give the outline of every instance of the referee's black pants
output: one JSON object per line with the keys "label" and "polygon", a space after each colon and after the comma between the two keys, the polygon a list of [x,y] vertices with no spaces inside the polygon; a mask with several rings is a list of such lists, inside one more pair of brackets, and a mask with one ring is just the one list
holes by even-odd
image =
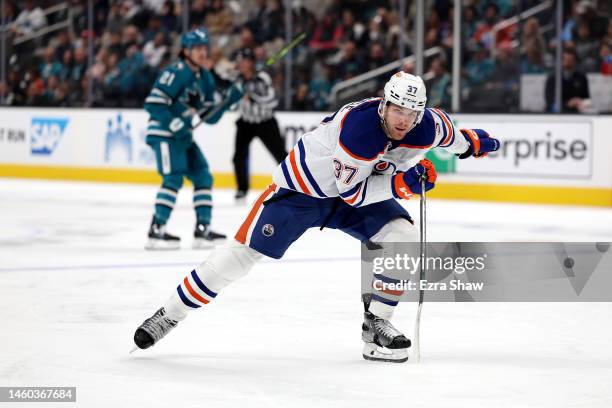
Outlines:
{"label": "referee's black pants", "polygon": [[254,137],[258,136],[264,145],[278,163],[285,159],[287,154],[277,121],[273,118],[259,123],[248,123],[241,119],[236,122],[237,130],[235,141],[235,151],[233,160],[238,188],[238,191],[246,193],[249,189],[249,146]]}

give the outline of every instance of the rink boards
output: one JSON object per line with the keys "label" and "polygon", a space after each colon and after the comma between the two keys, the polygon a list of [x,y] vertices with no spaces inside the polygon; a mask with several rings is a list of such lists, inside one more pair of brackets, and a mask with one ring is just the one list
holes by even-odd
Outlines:
{"label": "rink boards", "polygon": [[[452,115],[458,127],[484,128],[503,142],[501,151],[483,160],[459,160],[439,149],[429,154],[441,174],[440,181],[430,196],[438,198],[603,206],[612,208],[612,165],[610,161],[612,116],[547,115]],[[55,109],[3,108],[0,112],[0,176],[9,177],[140,183],[158,183],[153,153],[145,143],[145,132],[148,116],[143,110],[109,109]],[[217,188],[232,188],[234,184],[232,161],[236,114],[228,112],[216,126],[200,126],[194,135],[205,154],[213,171]],[[318,112],[278,112],[277,117],[289,150],[301,135],[315,127],[326,114]],[[257,139],[252,145],[249,163],[255,188],[264,188],[270,181],[275,162]]]}

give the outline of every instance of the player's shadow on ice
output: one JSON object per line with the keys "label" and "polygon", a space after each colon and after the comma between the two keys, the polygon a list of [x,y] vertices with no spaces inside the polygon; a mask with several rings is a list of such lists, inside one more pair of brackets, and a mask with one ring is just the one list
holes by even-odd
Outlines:
{"label": "player's shadow on ice", "polygon": [[240,354],[223,352],[219,353],[212,352],[208,354],[177,354],[133,355],[122,361],[130,366],[139,368],[146,367],[146,371],[159,373],[165,370],[179,376],[189,378],[195,376],[199,377],[207,373],[214,372],[223,375],[259,375],[263,372],[268,372],[272,370],[277,373],[282,373],[286,371],[287,375],[293,375],[296,366],[301,367],[302,372],[326,370],[332,371],[336,368],[349,366],[357,367],[366,362],[358,355],[353,359],[331,359],[327,357],[316,358],[312,356],[284,355],[260,354],[246,353]]}
{"label": "player's shadow on ice", "polygon": [[[163,372],[172,373],[173,376],[187,377],[200,376],[206,373],[215,372],[221,375],[234,375],[238,372],[245,372],[245,364],[223,364],[222,359],[214,356],[186,354],[182,355],[176,354],[160,354],[152,356],[132,356],[122,361],[128,366],[141,368],[146,367],[146,371],[158,373]],[[233,361],[233,359],[228,359],[228,361]]]}
{"label": "player's shadow on ice", "polygon": [[586,358],[578,354],[565,357],[549,356],[542,356],[531,354],[526,354],[519,351],[511,352],[483,352],[479,351],[472,354],[451,353],[433,353],[422,356],[422,362],[428,365],[444,364],[445,365],[454,364],[466,366],[472,365],[477,366],[503,366],[528,368],[581,369],[591,369],[596,368],[609,369],[612,365],[612,360],[607,360],[591,358]]}
{"label": "player's shadow on ice", "polygon": [[223,352],[216,353],[212,352],[209,354],[180,354],[174,353],[168,354],[142,355],[133,355],[128,360],[166,363],[185,364],[189,365],[187,362],[193,363],[193,365],[200,365],[197,363],[202,363],[202,365],[211,365],[217,363],[223,363],[229,366],[231,362],[245,364],[263,362],[268,362],[272,364],[310,362],[310,363],[317,362],[326,365],[331,365],[345,362],[344,360],[338,359],[330,359],[327,357],[321,357],[305,356],[301,357],[297,355],[274,355],[272,353],[264,354],[255,354],[246,352],[242,354]]}

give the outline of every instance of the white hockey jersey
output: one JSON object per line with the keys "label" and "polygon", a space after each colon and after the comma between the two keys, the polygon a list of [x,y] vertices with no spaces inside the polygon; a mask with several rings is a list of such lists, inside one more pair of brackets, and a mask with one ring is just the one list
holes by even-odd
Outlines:
{"label": "white hockey jersey", "polygon": [[278,166],[273,175],[273,181],[278,186],[320,198],[340,197],[348,204],[358,207],[386,200],[395,197],[392,182],[392,174],[405,171],[416,164],[432,148],[441,147],[455,154],[462,154],[468,150],[469,144],[452,122],[446,113],[438,109],[426,108],[422,121],[399,141],[389,139],[383,129],[378,112],[379,98],[371,98],[345,105],[331,116],[325,118],[318,127],[302,136],[283,162]]}

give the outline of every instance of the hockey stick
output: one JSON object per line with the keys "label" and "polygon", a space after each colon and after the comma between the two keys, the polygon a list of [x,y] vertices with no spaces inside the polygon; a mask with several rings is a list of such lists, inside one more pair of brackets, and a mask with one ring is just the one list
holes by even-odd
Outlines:
{"label": "hockey stick", "polygon": [[[421,185],[420,210],[420,256],[421,260],[419,278],[419,288],[420,286],[420,281],[425,278],[426,250],[426,185],[425,187],[426,178],[421,178]],[[414,357],[417,364],[420,360],[420,320],[424,296],[424,292],[421,288],[419,291],[419,297],[417,313],[414,332]]]}
{"label": "hockey stick", "polygon": [[285,46],[276,54],[268,58],[264,64],[264,68],[270,67],[280,59],[284,57],[287,53],[305,39],[307,33],[303,32],[296,36]]}
{"label": "hockey stick", "polygon": [[[306,33],[302,32],[296,36],[286,45],[278,52],[270,57],[265,61],[264,66],[257,71],[257,73],[273,65],[278,61],[284,57],[288,52],[296,46],[302,41],[306,38]],[[226,98],[213,109],[206,114],[196,125],[192,127],[192,130],[195,129],[212,117],[217,114],[219,110],[223,108],[226,103],[227,103],[228,99]]]}

